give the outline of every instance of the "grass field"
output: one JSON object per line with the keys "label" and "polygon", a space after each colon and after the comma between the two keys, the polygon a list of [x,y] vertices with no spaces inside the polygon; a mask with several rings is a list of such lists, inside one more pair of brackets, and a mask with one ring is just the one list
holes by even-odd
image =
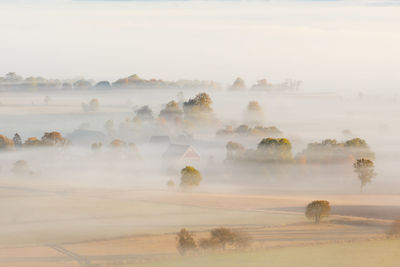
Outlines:
{"label": "grass field", "polygon": [[400,240],[379,240],[377,241],[371,241],[355,242],[331,244],[315,246],[275,248],[262,251],[252,252],[232,253],[204,256],[180,257],[182,258],[158,262],[139,264],[120,265],[126,267],[151,267],[155,266],[172,267],[181,267],[188,266],[195,267],[199,266],[217,267],[224,266],[235,267],[248,266],[257,267],[274,266],[319,267],[386,267],[394,267],[399,266],[400,260]]}
{"label": "grass field", "polygon": [[[362,255],[382,257],[390,263],[399,255],[395,248],[400,245],[397,241],[380,241],[366,242],[384,238],[391,221],[375,215],[369,218],[361,213],[356,217],[337,214],[325,219],[321,225],[315,225],[305,219],[303,210],[310,198],[318,199],[322,196],[282,195],[256,195],[166,191],[114,190],[91,189],[69,190],[59,190],[55,187],[25,187],[5,185],[0,188],[0,210],[5,215],[0,218],[0,266],[110,266],[118,266],[122,264],[149,264],[144,266],[219,266],[242,266],[249,261],[245,266],[289,266],[294,262],[300,264],[294,266],[344,266],[345,258],[336,255],[355,255],[354,264],[362,264]],[[211,229],[222,226],[236,229],[247,233],[251,238],[250,252],[242,253],[215,254],[201,257],[180,257],[176,248],[176,232],[183,228],[193,231],[196,239],[208,236]],[[327,197],[334,204],[344,205],[357,210],[357,205],[370,206],[371,196],[361,195],[332,195]],[[389,208],[400,199],[394,196],[374,196],[374,204]],[[334,259],[338,260],[337,265],[326,265],[324,260],[329,261]],[[377,258],[373,258],[377,262],[384,262]]]}

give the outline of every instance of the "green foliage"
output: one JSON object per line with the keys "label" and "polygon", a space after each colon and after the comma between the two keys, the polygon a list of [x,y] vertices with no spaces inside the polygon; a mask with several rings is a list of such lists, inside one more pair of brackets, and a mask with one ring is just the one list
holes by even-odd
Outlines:
{"label": "green foliage", "polygon": [[189,232],[184,228],[177,233],[177,239],[178,241],[177,248],[180,254],[184,255],[188,252],[197,248],[197,246],[192,233]]}
{"label": "green foliage", "polygon": [[191,187],[200,185],[201,181],[202,181],[202,177],[199,171],[193,167],[189,166],[187,166],[181,170],[181,184],[179,184],[183,187]]}
{"label": "green foliage", "polygon": [[375,171],[374,170],[374,164],[372,160],[361,158],[363,159],[357,159],[357,161],[353,164],[354,168],[355,173],[356,172],[361,183],[361,191],[364,186],[372,181],[372,180],[376,175]]}
{"label": "green foliage", "polygon": [[267,161],[288,161],[292,160],[292,154],[291,152],[292,146],[289,140],[285,138],[265,138],[258,144],[257,151],[259,152],[260,156],[260,160]]}
{"label": "green foliage", "polygon": [[100,142],[98,143],[94,143],[91,145],[91,149],[94,151],[99,151],[102,147],[102,143]]}
{"label": "green foliage", "polygon": [[309,219],[314,219],[315,224],[319,224],[320,221],[322,217],[329,216],[331,209],[330,204],[328,201],[324,200],[315,200],[317,201],[313,201],[307,205],[305,213],[305,216]]}
{"label": "green foliage", "polygon": [[357,148],[367,148],[369,147],[366,142],[365,140],[359,138],[356,138],[349,140],[344,143],[346,147]]}
{"label": "green foliage", "polygon": [[307,148],[298,155],[297,158],[302,158],[311,163],[339,163],[349,161],[353,161],[358,158],[363,158],[374,159],[375,157],[374,153],[370,149],[366,141],[359,138],[355,138],[342,143],[340,143],[333,139],[327,139],[320,142],[310,143]]}

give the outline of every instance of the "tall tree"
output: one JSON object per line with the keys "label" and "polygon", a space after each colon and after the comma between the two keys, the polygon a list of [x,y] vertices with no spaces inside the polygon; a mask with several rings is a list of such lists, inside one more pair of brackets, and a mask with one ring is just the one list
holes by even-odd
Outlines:
{"label": "tall tree", "polygon": [[376,175],[375,171],[374,170],[374,164],[372,160],[362,158],[360,159],[359,159],[353,164],[355,173],[357,174],[359,179],[361,183],[360,191],[362,192],[363,187],[367,184],[371,182],[371,181]]}

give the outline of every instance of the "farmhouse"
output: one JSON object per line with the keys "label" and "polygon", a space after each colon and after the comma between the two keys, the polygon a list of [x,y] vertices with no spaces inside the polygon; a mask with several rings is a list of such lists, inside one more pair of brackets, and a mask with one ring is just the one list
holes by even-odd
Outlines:
{"label": "farmhouse", "polygon": [[192,146],[188,145],[171,144],[168,148],[163,155],[163,158],[170,161],[200,161],[200,156]]}

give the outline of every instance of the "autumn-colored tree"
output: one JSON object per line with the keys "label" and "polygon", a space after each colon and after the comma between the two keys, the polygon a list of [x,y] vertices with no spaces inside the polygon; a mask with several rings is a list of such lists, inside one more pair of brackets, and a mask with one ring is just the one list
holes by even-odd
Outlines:
{"label": "autumn-colored tree", "polygon": [[355,173],[357,174],[361,184],[360,190],[362,191],[363,187],[367,184],[371,182],[371,181],[376,175],[375,171],[374,170],[374,162],[368,159],[360,158],[362,159],[357,159],[357,161],[353,164]]}
{"label": "autumn-colored tree", "polygon": [[210,97],[207,93],[201,93],[197,95],[196,96],[196,97],[184,103],[184,112],[187,113],[197,113],[212,112],[212,108],[211,107],[212,101]]}
{"label": "autumn-colored tree", "polygon": [[238,77],[234,82],[230,88],[232,90],[245,90],[246,88],[246,86],[244,80],[242,78]]}
{"label": "autumn-colored tree", "polygon": [[41,141],[42,145],[49,146],[63,146],[67,144],[67,140],[66,139],[62,137],[61,133],[54,131],[53,132],[45,133],[41,139]]}
{"label": "autumn-colored tree", "polygon": [[177,242],[178,240],[177,248],[180,254],[183,255],[187,254],[188,252],[197,248],[197,246],[192,233],[189,232],[184,228],[177,233]]}
{"label": "autumn-colored tree", "polygon": [[328,201],[324,200],[315,200],[317,201],[313,201],[307,205],[305,213],[305,216],[309,219],[313,219],[315,223],[315,224],[319,224],[322,217],[324,217],[329,216],[331,209],[330,204]]}
{"label": "autumn-colored tree", "polygon": [[164,119],[170,122],[174,122],[177,120],[181,119],[183,112],[181,108],[178,103],[174,101],[171,101],[166,104],[165,108],[160,111],[159,117]]}
{"label": "autumn-colored tree", "polygon": [[25,142],[23,145],[25,147],[37,147],[42,145],[42,143],[38,138],[34,137],[29,137]]}
{"label": "autumn-colored tree", "polygon": [[126,143],[121,140],[118,139],[114,139],[110,144],[111,147],[114,148],[120,148],[126,146]]}
{"label": "autumn-colored tree", "polygon": [[0,151],[11,151],[15,149],[14,143],[13,140],[10,139],[3,135],[0,135]]}
{"label": "autumn-colored tree", "polygon": [[191,187],[200,185],[201,181],[202,181],[202,177],[199,171],[193,167],[189,166],[187,166],[181,170],[181,184],[179,184],[183,187]]}

